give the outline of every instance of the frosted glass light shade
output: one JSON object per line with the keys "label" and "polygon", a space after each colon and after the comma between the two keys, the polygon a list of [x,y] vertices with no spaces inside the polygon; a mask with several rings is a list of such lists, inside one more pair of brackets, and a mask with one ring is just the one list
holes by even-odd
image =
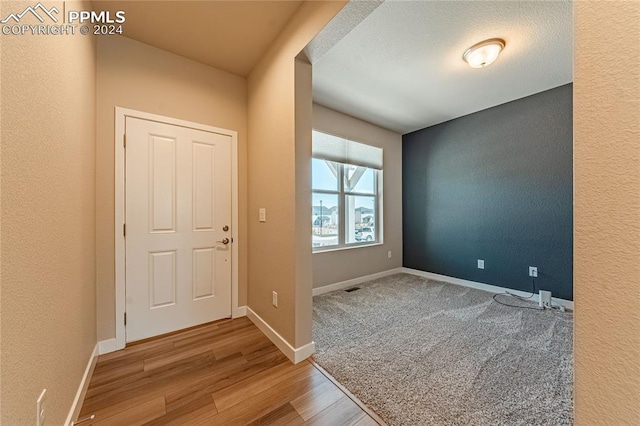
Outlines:
{"label": "frosted glass light shade", "polygon": [[463,58],[472,68],[484,68],[496,60],[505,45],[504,40],[495,38],[497,39],[491,39],[480,42],[471,47],[464,53]]}

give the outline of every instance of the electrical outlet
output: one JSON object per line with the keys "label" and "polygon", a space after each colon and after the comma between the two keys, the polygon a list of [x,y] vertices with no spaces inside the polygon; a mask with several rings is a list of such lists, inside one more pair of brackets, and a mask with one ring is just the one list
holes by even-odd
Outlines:
{"label": "electrical outlet", "polygon": [[46,417],[45,403],[46,401],[46,388],[41,393],[37,400],[36,405],[37,412],[36,414],[37,426],[44,426]]}
{"label": "electrical outlet", "polygon": [[388,258],[391,259],[392,257],[392,252],[390,251],[388,251]]}
{"label": "electrical outlet", "polygon": [[478,269],[484,269],[485,267],[484,260],[480,259],[477,260],[477,265]]}
{"label": "electrical outlet", "polygon": [[538,277],[538,271],[537,267],[531,266],[529,268],[529,276],[532,277]]}
{"label": "electrical outlet", "polygon": [[259,211],[259,221],[262,222],[266,222],[266,208],[260,208]]}
{"label": "electrical outlet", "polygon": [[541,290],[539,292],[539,306],[543,308],[547,307],[551,307],[551,303],[552,293],[553,292]]}
{"label": "electrical outlet", "polygon": [[273,291],[272,294],[272,303],[274,307],[278,307],[278,293],[275,291]]}

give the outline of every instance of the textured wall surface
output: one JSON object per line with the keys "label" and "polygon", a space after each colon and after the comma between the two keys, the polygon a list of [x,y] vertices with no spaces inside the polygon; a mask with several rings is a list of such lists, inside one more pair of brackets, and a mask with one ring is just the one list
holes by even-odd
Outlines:
{"label": "textured wall surface", "polygon": [[97,175],[96,181],[97,195],[97,261],[98,341],[115,337],[114,185],[114,127],[116,106],[167,116],[237,131],[238,135],[239,209],[239,305],[246,305],[247,260],[246,207],[247,182],[246,113],[246,79],[201,64],[124,37],[99,37],[97,63]]}
{"label": "textured wall surface", "polygon": [[[402,135],[393,132],[319,105],[313,105],[313,125],[314,129],[382,148],[384,157],[383,183],[384,187],[383,196],[384,244],[354,249],[313,253],[313,287],[320,287],[400,267],[402,264]],[[392,259],[387,256],[387,251],[392,251]]]}
{"label": "textured wall surface", "polygon": [[[566,85],[424,129],[403,136],[403,162],[404,266],[473,281],[530,292],[533,284],[528,276],[528,266],[537,266],[536,289],[551,290],[554,296],[569,300],[573,298],[572,271],[572,85]],[[485,269],[477,269],[477,259],[485,260]]]}
{"label": "textured wall surface", "polygon": [[575,296],[575,400],[577,425],[640,425],[640,1],[619,2],[574,2],[575,38],[574,118],[575,122],[575,214],[574,218]]}
{"label": "textured wall surface", "polygon": [[[342,0],[333,2],[305,2],[248,76],[248,129],[250,137],[248,147],[249,216],[249,265],[248,306],[262,318],[295,348],[311,342],[311,317],[309,312],[298,324],[296,310],[311,310],[312,297],[311,244],[308,251],[297,252],[298,245],[304,245],[296,237],[304,232],[295,228],[299,225],[307,228],[310,241],[311,223],[296,221],[298,206],[304,211],[310,210],[310,174],[305,181],[296,182],[297,162],[304,159],[295,153],[298,148],[306,150],[310,162],[311,122],[308,123],[308,138],[296,141],[296,113],[296,104],[302,103],[300,113],[304,116],[308,115],[312,100],[310,82],[305,91],[309,93],[306,102],[295,94],[296,84],[296,57],[306,45],[346,3]],[[267,208],[267,221],[262,223],[258,221],[258,208]],[[271,291],[279,293],[278,309],[271,305]],[[302,197],[297,184],[307,189],[307,195]],[[306,81],[305,76],[299,75],[298,83]],[[300,146],[306,141],[308,147]],[[298,266],[307,269],[298,271]]]}
{"label": "textured wall surface", "polygon": [[[36,400],[43,389],[47,389],[47,425],[60,425],[65,421],[90,356],[96,344],[95,312],[95,40],[90,36],[2,36],[1,73],[2,77],[1,118],[2,137],[1,154],[2,205],[1,254],[1,309],[2,367],[1,424],[6,425],[36,425]],[[1,2],[0,16],[21,12],[33,2]],[[67,2],[67,7],[79,10],[92,8],[89,3]]]}
{"label": "textured wall surface", "polygon": [[[2,317],[2,269],[2,259],[1,255],[2,251],[2,240],[1,236],[2,232],[2,181],[0,177],[0,359],[1,361],[2,347],[2,335],[1,331]],[[2,93],[2,68],[0,64],[0,173],[1,175],[2,153],[1,147],[2,135],[1,115]],[[2,378],[2,364],[0,361],[0,423],[2,416]],[[0,60],[2,57],[2,38],[0,38]]]}

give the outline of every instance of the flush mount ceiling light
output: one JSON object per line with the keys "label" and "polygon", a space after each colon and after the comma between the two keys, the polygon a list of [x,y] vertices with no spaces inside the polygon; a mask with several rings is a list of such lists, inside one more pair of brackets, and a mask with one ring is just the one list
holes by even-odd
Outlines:
{"label": "flush mount ceiling light", "polygon": [[502,50],[505,46],[505,41],[498,38],[493,38],[478,43],[467,49],[463,55],[463,59],[473,68],[483,68],[495,61]]}

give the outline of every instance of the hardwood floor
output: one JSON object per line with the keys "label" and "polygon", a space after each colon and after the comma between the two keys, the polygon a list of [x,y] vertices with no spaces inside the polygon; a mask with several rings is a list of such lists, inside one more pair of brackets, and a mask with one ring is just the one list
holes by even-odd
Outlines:
{"label": "hardwood floor", "polygon": [[133,345],[123,350],[99,356],[78,420],[94,415],[95,419],[77,423],[78,426],[99,425],[352,425],[364,426],[378,424],[316,367],[306,360],[294,366],[246,317],[232,320],[225,320]]}

